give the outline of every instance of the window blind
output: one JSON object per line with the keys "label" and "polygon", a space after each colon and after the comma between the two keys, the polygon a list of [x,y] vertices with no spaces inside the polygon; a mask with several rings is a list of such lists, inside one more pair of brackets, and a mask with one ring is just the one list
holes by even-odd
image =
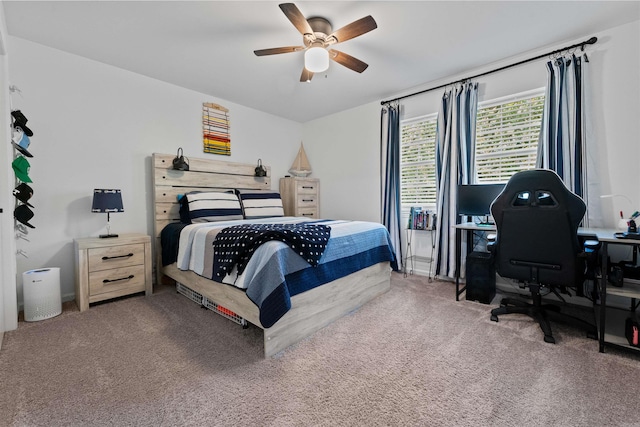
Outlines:
{"label": "window blind", "polygon": [[516,95],[484,102],[479,104],[476,127],[476,164],[479,183],[497,183],[506,182],[517,171],[535,168],[537,149],[544,103],[544,88]]}
{"label": "window blind", "polygon": [[435,207],[436,199],[435,164],[435,143],[437,120],[437,113],[401,121],[401,156],[400,160],[401,172],[401,203],[404,210],[411,206],[417,205],[425,207]]}

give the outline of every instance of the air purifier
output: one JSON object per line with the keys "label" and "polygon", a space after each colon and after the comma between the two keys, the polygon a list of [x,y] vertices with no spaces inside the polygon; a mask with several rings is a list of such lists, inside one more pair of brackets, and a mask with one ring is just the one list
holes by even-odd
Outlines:
{"label": "air purifier", "polygon": [[24,320],[28,322],[42,320],[58,316],[62,311],[60,281],[60,268],[45,268],[41,269],[27,271],[23,273]]}

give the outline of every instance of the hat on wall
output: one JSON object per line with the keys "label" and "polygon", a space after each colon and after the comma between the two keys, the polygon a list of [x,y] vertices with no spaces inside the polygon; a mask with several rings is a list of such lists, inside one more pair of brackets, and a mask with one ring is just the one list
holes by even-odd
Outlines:
{"label": "hat on wall", "polygon": [[30,165],[27,159],[22,156],[18,156],[12,163],[13,170],[16,176],[20,181],[29,183],[33,182],[28,175],[29,169],[30,169]]}
{"label": "hat on wall", "polygon": [[30,139],[20,127],[15,128],[12,140],[14,147],[24,155],[28,157],[33,157],[33,155],[27,150],[30,144]]}
{"label": "hat on wall", "polygon": [[23,182],[16,187],[13,191],[13,194],[16,198],[30,207],[34,207],[27,201],[32,197],[33,193],[33,189],[27,184]]}
{"label": "hat on wall", "polygon": [[36,228],[28,222],[34,215],[33,211],[26,205],[22,204],[15,208],[14,212],[14,216],[16,220],[30,228]]}
{"label": "hat on wall", "polygon": [[26,124],[28,120],[20,110],[16,110],[11,112],[12,115],[14,119],[14,124],[13,122],[14,127],[19,127],[29,136],[33,136],[33,132],[26,126]]}

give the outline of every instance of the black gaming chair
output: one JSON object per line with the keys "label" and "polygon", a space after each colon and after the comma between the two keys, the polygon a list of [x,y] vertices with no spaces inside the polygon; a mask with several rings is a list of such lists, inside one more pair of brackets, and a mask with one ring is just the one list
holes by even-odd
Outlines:
{"label": "black gaming chair", "polygon": [[[558,287],[565,289],[582,283],[585,278],[587,254],[578,240],[577,230],[586,210],[585,202],[567,188],[557,174],[550,170],[537,169],[519,172],[513,175],[491,206],[491,210],[497,229],[495,240],[487,245],[494,258],[497,273],[502,277],[519,280],[530,288],[532,304],[519,299],[505,298],[501,301],[501,307],[491,310],[491,320],[498,322],[498,316],[510,313],[525,313],[539,322],[546,342],[555,343],[548,318],[548,314],[560,312],[558,306],[541,304],[541,288],[547,287],[562,299],[557,291]],[[596,260],[598,241],[587,241],[587,245],[592,258]],[[585,326],[589,332],[595,333],[595,326],[574,316],[573,321]]]}

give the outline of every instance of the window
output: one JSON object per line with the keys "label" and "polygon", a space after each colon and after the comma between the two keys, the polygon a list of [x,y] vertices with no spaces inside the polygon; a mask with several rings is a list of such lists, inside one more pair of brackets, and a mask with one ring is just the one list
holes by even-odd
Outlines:
{"label": "window", "polygon": [[400,135],[401,155],[400,159],[401,179],[401,200],[402,210],[408,212],[410,206],[421,206],[427,208],[435,208],[436,200],[435,157],[435,143],[437,120],[437,113],[402,121],[400,125]]}
{"label": "window", "polygon": [[506,183],[514,173],[523,170],[535,168],[535,164],[544,103],[544,88],[518,94],[507,97],[479,103],[476,127],[476,164],[479,183]]}
{"label": "window", "polygon": [[[476,127],[476,165],[479,183],[506,183],[515,172],[535,168],[536,156],[544,103],[544,88],[479,103]],[[437,112],[425,116],[401,121],[400,132],[401,156],[400,160],[401,174],[401,202],[403,214],[408,214],[410,206],[421,206],[427,209],[435,209],[436,201],[435,157],[435,144],[437,121]]]}

